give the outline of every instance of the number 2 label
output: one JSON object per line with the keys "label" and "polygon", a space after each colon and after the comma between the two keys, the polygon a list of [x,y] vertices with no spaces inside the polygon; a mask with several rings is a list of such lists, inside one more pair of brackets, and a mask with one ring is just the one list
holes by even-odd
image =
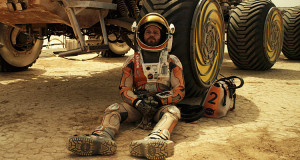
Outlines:
{"label": "number 2 label", "polygon": [[212,97],[208,102],[208,103],[215,104],[215,102],[213,102],[218,96],[215,92],[211,92],[210,95],[212,95]]}

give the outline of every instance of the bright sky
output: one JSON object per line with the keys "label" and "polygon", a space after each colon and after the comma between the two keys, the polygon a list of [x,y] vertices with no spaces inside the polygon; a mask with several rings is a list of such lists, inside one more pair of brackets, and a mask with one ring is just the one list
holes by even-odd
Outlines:
{"label": "bright sky", "polygon": [[300,6],[300,0],[272,0],[272,1],[276,6],[277,7],[289,7]]}

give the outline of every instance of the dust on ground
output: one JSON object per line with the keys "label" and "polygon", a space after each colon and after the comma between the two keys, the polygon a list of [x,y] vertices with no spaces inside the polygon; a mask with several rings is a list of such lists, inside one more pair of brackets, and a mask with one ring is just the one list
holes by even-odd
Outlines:
{"label": "dust on ground", "polygon": [[[99,119],[106,107],[113,103],[122,101],[120,96],[118,87],[121,76],[121,66],[128,56],[117,58],[103,58],[99,57],[88,61],[76,61],[55,57],[45,51],[35,64],[28,71],[13,73],[0,73],[0,159],[85,159],[138,159],[129,155],[129,144],[132,140],[141,139],[148,135],[149,131],[138,129],[132,124],[123,124],[120,131],[115,140],[118,146],[116,155],[110,156],[98,156],[84,157],[71,154],[66,148],[66,142],[68,137],[74,134],[82,134],[91,133],[99,124]],[[240,70],[236,68],[226,54],[220,73],[226,76],[236,75],[245,79],[245,86],[237,90],[236,110],[229,113],[227,117],[219,119],[203,118],[193,123],[179,122],[171,137],[175,144],[175,155],[167,159],[182,159],[186,160],[205,159],[262,159],[300,159],[300,65],[299,61],[291,61],[281,55],[278,61],[271,70],[261,72],[257,71]],[[198,99],[185,99],[187,103],[194,103]]]}

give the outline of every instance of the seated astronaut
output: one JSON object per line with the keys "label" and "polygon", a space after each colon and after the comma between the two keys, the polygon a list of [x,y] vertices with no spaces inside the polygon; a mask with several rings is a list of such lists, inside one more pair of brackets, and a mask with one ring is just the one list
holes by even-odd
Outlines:
{"label": "seated astronaut", "polygon": [[157,13],[149,13],[142,18],[138,23],[134,23],[132,28],[135,33],[136,45],[136,50],[134,54],[127,59],[122,68],[122,76],[119,88],[123,103],[115,103],[111,105],[106,109],[100,125],[89,135],[80,136],[76,135],[69,137],[67,147],[71,152],[81,155],[110,155],[115,153],[117,149],[117,145],[114,139],[119,130],[120,124],[127,122],[139,122],[139,127],[145,129],[152,129],[151,133],[143,139],[139,140],[135,140],[130,143],[129,149],[132,156],[143,157],[150,159],[164,159],[174,154],[174,142],[170,140],[170,135],[180,118],[180,111],[175,105],[185,97],[185,90],[182,65],[179,59],[175,56],[169,54],[172,43],[172,35],[176,28],[171,24],[170,26],[164,17]]}

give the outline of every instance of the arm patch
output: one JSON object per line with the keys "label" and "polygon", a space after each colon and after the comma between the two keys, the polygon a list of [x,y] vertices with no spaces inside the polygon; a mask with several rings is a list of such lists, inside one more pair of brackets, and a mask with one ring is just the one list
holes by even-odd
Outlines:
{"label": "arm patch", "polygon": [[170,55],[170,58],[175,64],[177,66],[181,69],[183,69],[182,63],[180,61],[175,55]]}

